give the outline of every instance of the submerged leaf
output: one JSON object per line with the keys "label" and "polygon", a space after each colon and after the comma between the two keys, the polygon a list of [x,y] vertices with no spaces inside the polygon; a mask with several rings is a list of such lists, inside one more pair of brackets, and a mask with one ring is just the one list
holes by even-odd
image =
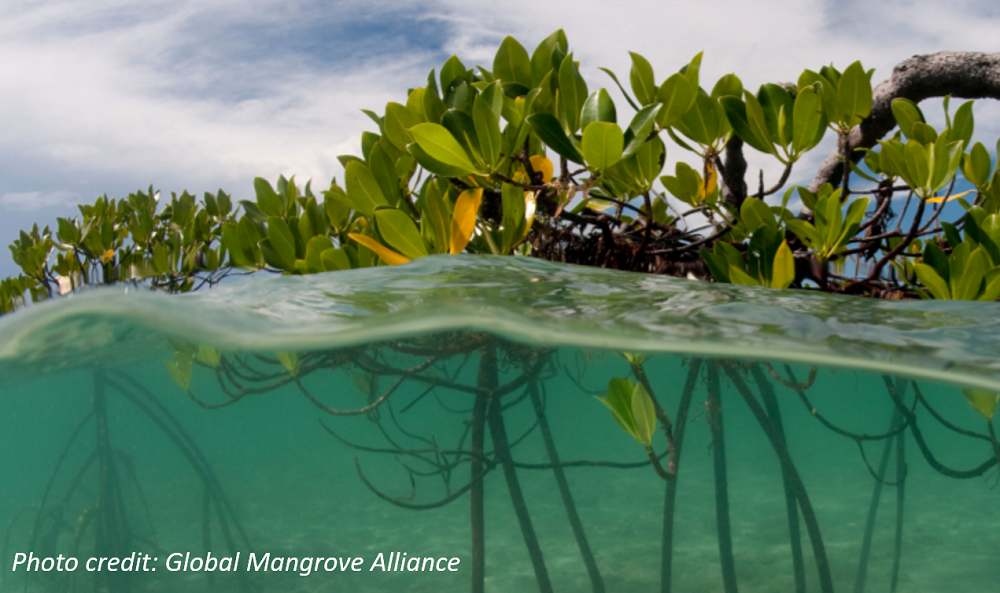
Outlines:
{"label": "submerged leaf", "polygon": [[976,389],[963,389],[964,396],[971,408],[988,420],[992,419],[1000,395]]}
{"label": "submerged leaf", "polygon": [[175,360],[171,360],[165,361],[165,365],[173,380],[186,392],[189,388],[192,375],[192,358],[190,353],[183,353],[179,351],[175,353]]}
{"label": "submerged leaf", "polygon": [[299,368],[298,354],[294,352],[277,352],[276,354],[277,358],[284,368],[293,376],[297,375]]}
{"label": "submerged leaf", "polygon": [[650,396],[641,383],[637,383],[634,388],[631,400],[631,407],[633,415],[635,428],[635,437],[640,443],[648,447],[651,445],[652,439],[656,424],[656,420],[655,409]]}

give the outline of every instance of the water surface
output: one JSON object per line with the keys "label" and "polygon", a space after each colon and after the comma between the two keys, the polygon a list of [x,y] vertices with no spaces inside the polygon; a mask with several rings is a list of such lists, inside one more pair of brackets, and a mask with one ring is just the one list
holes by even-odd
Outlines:
{"label": "water surface", "polygon": [[[996,456],[981,394],[974,410],[962,390],[1000,391],[1000,311],[994,303],[886,302],[737,287],[575,267],[519,258],[426,257],[405,266],[297,277],[256,278],[192,295],[168,296],[118,288],[92,291],[0,318],[0,527],[4,527],[2,591],[470,591],[473,580],[473,491],[481,486],[486,590],[623,591],[888,591],[993,590],[1000,589]],[[639,380],[632,353],[642,353],[641,372],[668,418],[680,456],[670,483],[656,474],[642,445],[626,434],[599,401],[613,378]],[[286,559],[340,558],[337,570],[247,571],[248,554]],[[370,571],[379,554],[457,560],[456,571]],[[168,571],[170,553],[207,557],[241,557],[236,572]],[[73,557],[82,563],[75,572],[11,571],[17,553]],[[83,565],[90,557],[125,557],[149,554],[148,572],[87,572]],[[165,363],[192,366],[187,390],[178,384]],[[668,449],[661,423],[651,443],[657,456]],[[362,571],[340,570],[346,560],[360,557]],[[483,431],[483,451],[473,449],[477,422]],[[664,517],[671,527],[669,554],[664,552]],[[802,488],[787,487],[792,470]],[[810,522],[824,551],[817,555]]]}

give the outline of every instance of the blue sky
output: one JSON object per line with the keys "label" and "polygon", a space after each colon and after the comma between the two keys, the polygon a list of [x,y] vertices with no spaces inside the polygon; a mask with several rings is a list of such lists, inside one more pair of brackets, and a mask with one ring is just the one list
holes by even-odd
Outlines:
{"label": "blue sky", "polygon": [[[613,85],[596,67],[608,66],[627,79],[629,49],[647,56],[661,79],[704,49],[703,80],[710,81],[734,71],[751,87],[770,81],[794,81],[801,70],[833,62],[841,68],[857,58],[876,70],[876,83],[890,76],[892,66],[912,55],[942,50],[999,51],[1000,10],[994,0],[847,2],[812,0],[741,0],[595,2],[547,1],[328,2],[187,0],[131,2],[107,0],[7,0],[0,5],[0,241],[6,246],[20,228],[76,214],[75,205],[105,193],[116,198],[151,184],[165,192],[226,190],[239,199],[251,197],[254,176],[312,178],[319,187],[342,173],[336,155],[359,152],[360,134],[373,126],[360,109],[382,111],[387,101],[402,101],[408,87],[423,86],[427,72],[455,53],[467,64],[489,64],[502,37],[513,34],[530,49],[553,29],[563,27],[591,88]],[[992,147],[1000,131],[1000,108],[982,101],[977,107],[977,139]],[[829,150],[821,148],[793,174],[793,181],[808,181],[812,168]],[[766,159],[751,159],[751,168],[776,176],[778,167]],[[6,249],[0,257],[0,276],[16,272]],[[668,148],[669,162],[683,155]],[[925,111],[936,118],[938,109],[925,106]]]}

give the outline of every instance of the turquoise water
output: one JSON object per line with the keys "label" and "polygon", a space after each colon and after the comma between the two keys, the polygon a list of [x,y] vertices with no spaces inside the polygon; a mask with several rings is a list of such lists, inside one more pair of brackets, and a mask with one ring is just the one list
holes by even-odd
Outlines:
{"label": "turquoise water", "polygon": [[[758,290],[581,268],[516,258],[429,257],[401,267],[300,277],[253,279],[192,295],[172,297],[120,289],[94,291],[0,318],[0,515],[3,591],[475,591],[477,558],[483,559],[485,591],[871,591],[985,591],[1000,591],[1000,534],[996,458],[986,418],[963,397],[963,389],[1000,390],[1000,311],[995,304],[878,302],[793,292]],[[612,378],[639,379],[623,353],[638,353],[652,394],[671,422],[678,471],[667,481],[656,474],[643,447],[622,430],[600,401]],[[431,560],[441,571],[369,570],[390,553]],[[133,556],[155,571],[86,571],[87,560]],[[39,558],[76,558],[76,571],[28,571],[16,561],[30,553]],[[190,558],[240,558],[234,572],[193,570]],[[188,390],[176,382],[163,361],[192,360]],[[660,423],[651,446],[668,470],[667,440]],[[189,555],[188,570],[171,570],[171,554]],[[475,554],[474,526],[481,517],[482,555]],[[483,437],[482,452],[473,451],[477,425]],[[665,553],[665,516],[673,528]]]}

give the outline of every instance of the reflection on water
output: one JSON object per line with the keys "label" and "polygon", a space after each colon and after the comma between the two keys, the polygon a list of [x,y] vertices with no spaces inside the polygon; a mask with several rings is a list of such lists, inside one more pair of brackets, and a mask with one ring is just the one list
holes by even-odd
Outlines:
{"label": "reflection on water", "polygon": [[[600,331],[589,343],[534,339],[447,326],[423,333],[380,334],[367,340],[298,347],[274,331],[275,347],[233,348],[231,332],[214,341],[129,317],[79,312],[72,322],[104,332],[104,341],[83,354],[61,341],[21,342],[6,364],[0,398],[1,591],[304,591],[888,591],[995,590],[1000,579],[1000,510],[996,496],[998,447],[992,426],[996,394],[970,387],[991,381],[990,365],[980,365],[975,376],[932,382],[904,373],[797,363],[759,351],[713,357],[675,345],[641,355],[626,347],[599,348]],[[609,387],[628,385],[629,405],[617,417],[595,397],[610,398]],[[947,355],[922,348],[897,355],[892,369]],[[54,318],[18,320],[56,335]],[[650,454],[636,438],[655,416]],[[587,298],[613,298],[613,292],[589,287]],[[900,336],[914,327],[885,321]],[[336,321],[345,332],[353,313]],[[202,308],[189,314],[205,322]],[[928,325],[919,332],[948,331]]]}

